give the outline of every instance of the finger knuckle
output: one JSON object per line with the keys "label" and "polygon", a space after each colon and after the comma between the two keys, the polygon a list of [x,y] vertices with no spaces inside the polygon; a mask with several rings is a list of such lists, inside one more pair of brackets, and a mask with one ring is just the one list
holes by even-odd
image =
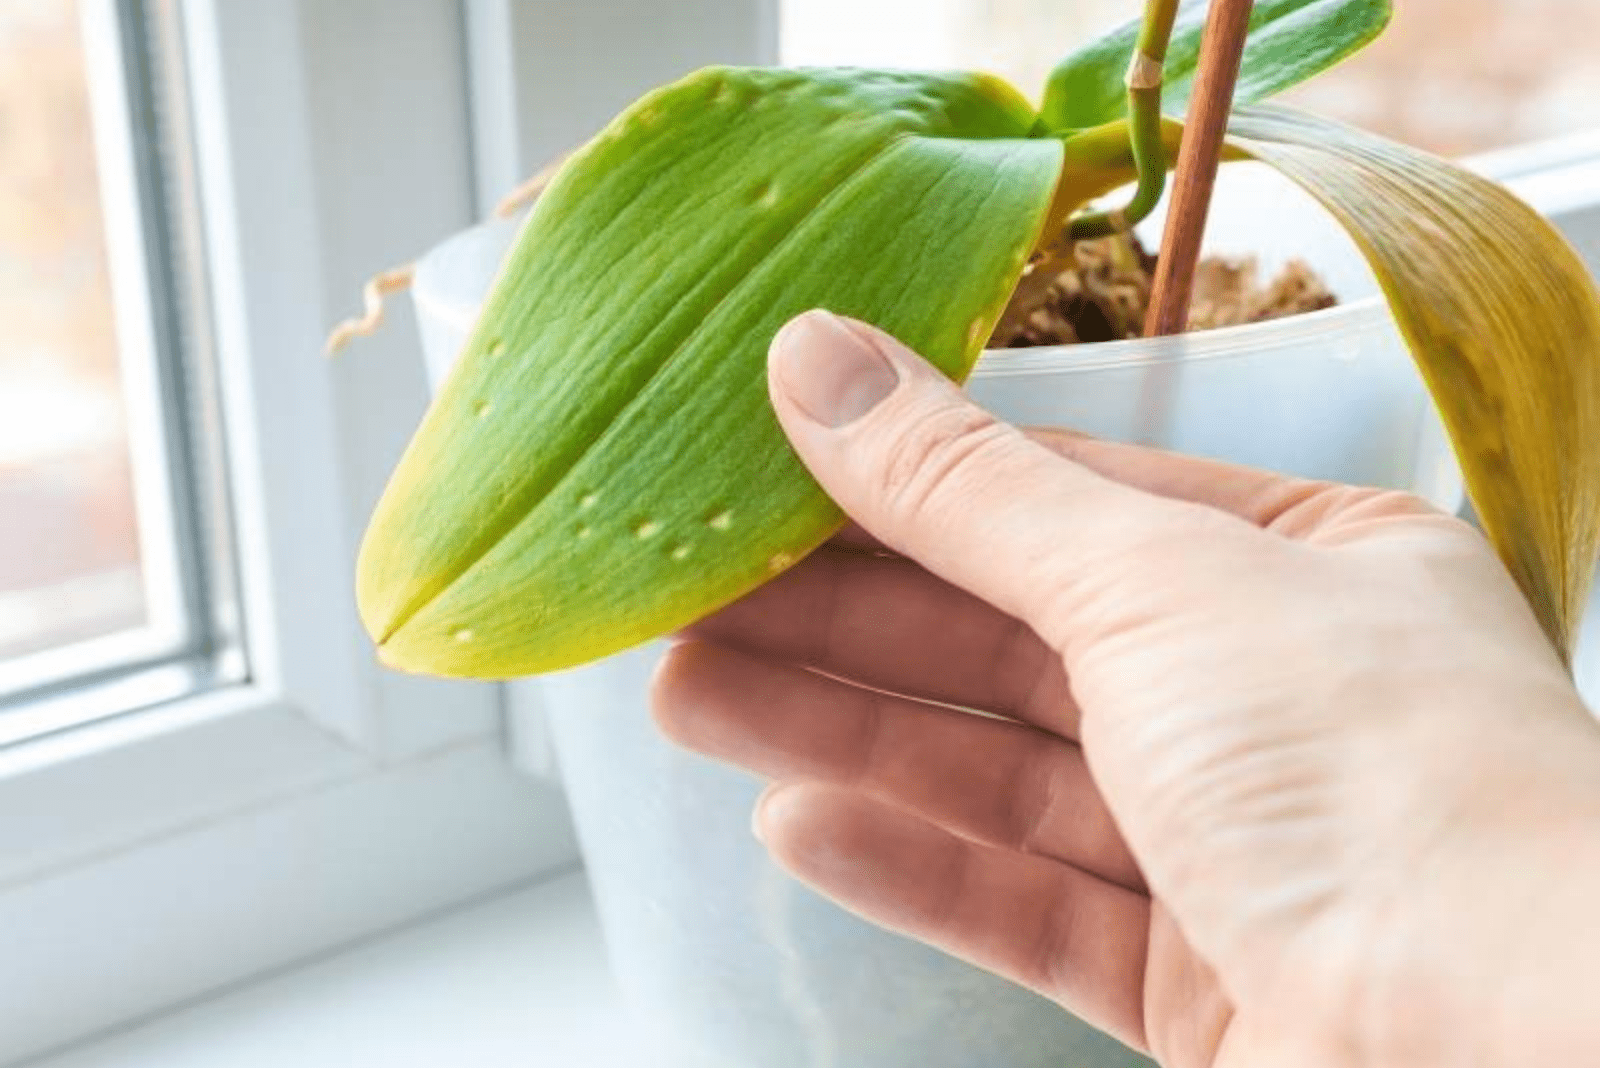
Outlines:
{"label": "finger knuckle", "polygon": [[1366,520],[1410,519],[1435,513],[1436,509],[1420,497],[1401,491],[1335,483],[1306,481],[1287,484],[1280,498],[1265,510],[1263,527],[1270,531],[1292,537],[1306,537],[1336,525],[1343,526]]}
{"label": "finger knuckle", "polygon": [[1012,430],[984,412],[966,405],[949,404],[919,419],[889,442],[877,472],[875,491],[891,511],[904,518],[919,518],[945,502],[962,500],[963,492],[979,485],[984,468],[992,463],[1013,436]]}
{"label": "finger knuckle", "polygon": [[665,737],[679,746],[691,747],[693,742],[693,718],[689,713],[688,692],[691,680],[705,651],[700,642],[686,642],[671,647],[656,665],[648,684],[647,703],[654,721]]}
{"label": "finger knuckle", "polygon": [[1019,852],[1031,854],[1048,854],[1051,832],[1058,821],[1059,792],[1061,769],[1058,751],[1041,741],[1026,747],[1011,777],[1016,786],[1008,796],[1009,810],[1005,816],[1008,843]]}
{"label": "finger knuckle", "polygon": [[1027,985],[1050,996],[1058,996],[1075,988],[1082,960],[1083,918],[1080,912],[1079,903],[1073,895],[1061,895],[1046,910],[1038,925],[1038,933],[1021,968],[1022,977]]}

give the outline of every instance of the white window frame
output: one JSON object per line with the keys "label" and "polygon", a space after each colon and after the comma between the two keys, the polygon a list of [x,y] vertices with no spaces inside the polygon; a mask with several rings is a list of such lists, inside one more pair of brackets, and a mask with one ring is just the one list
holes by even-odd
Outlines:
{"label": "white window frame", "polygon": [[[505,758],[506,729],[527,767],[549,770],[532,683],[505,688],[410,678],[379,670],[353,613],[351,564],[366,516],[426,400],[412,317],[399,303],[389,328],[331,364],[317,356],[328,327],[353,309],[363,280],[476,220],[521,178],[587,136],[638,92],[707,62],[770,62],[777,56],[777,0],[281,0],[275,3],[173,0],[182,10],[193,97],[212,317],[215,322],[251,682],[0,750],[0,1065],[17,1061],[498,889],[569,869],[577,854],[558,788],[513,771]],[[1600,137],[1500,155],[1484,163],[1553,217],[1600,267]],[[105,17],[111,0],[79,0],[89,18]]]}
{"label": "white window frame", "polygon": [[[319,356],[326,328],[349,308],[364,275],[473,220],[461,9],[449,0],[414,0],[382,38],[372,32],[397,14],[379,2],[242,4],[201,0],[181,4],[229,474],[250,682],[5,748],[0,768],[0,1063],[21,1058],[573,861],[574,848],[559,797],[510,773],[501,754],[498,688],[403,678],[378,669],[353,611],[351,564],[365,515],[425,400],[413,334],[402,324],[337,365]],[[109,0],[89,0],[81,9],[100,62],[117,15]],[[375,81],[392,62],[405,63],[406,77]],[[358,164],[361,159],[387,161],[381,174]]]}
{"label": "white window frame", "polygon": [[[368,514],[427,400],[413,317],[399,300],[388,328],[331,363],[319,354],[328,328],[357,308],[363,281],[481,218],[497,198],[548,157],[582,140],[638,92],[708,62],[760,62],[775,54],[773,0],[599,0],[557,5],[538,0],[283,0],[273,3],[159,0],[181,11],[228,464],[250,682],[0,749],[0,1064],[11,1063],[507,886],[570,870],[578,857],[559,788],[517,772],[506,758],[505,687],[405,677],[379,668],[353,609],[353,558]],[[114,24],[113,0],[78,0],[89,26]]]}

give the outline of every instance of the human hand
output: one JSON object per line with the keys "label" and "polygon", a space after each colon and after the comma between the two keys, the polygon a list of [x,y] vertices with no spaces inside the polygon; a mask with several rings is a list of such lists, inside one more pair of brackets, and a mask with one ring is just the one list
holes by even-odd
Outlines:
{"label": "human hand", "polygon": [[757,809],[757,828],[780,864],[847,907],[1038,990],[1171,1067],[1593,1063],[1600,1057],[1600,1012],[1589,1005],[1600,971],[1600,733],[1512,581],[1475,530],[1404,494],[1315,483],[1057,433],[1026,435],[991,419],[909,349],[863,325],[811,312],[774,342],[769,385],[778,418],[817,479],[860,525],[775,581],[696,627],[657,673],[655,703],[661,727],[678,742],[776,780]]}

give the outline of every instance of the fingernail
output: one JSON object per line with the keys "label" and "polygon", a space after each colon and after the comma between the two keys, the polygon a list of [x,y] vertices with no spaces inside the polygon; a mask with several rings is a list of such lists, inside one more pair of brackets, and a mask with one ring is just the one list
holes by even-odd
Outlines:
{"label": "fingernail", "polygon": [[774,339],[769,354],[778,385],[802,412],[817,422],[837,430],[861,418],[896,389],[900,377],[879,349],[835,314],[823,310],[811,310],[785,324]]}

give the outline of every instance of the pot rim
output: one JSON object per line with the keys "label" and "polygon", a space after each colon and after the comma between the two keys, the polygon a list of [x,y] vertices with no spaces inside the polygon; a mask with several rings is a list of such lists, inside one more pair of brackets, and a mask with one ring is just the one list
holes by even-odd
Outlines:
{"label": "pot rim", "polygon": [[1129,367],[1142,367],[1253,356],[1268,348],[1301,346],[1315,340],[1331,346],[1381,333],[1395,333],[1396,327],[1385,298],[1372,294],[1329,308],[1282,318],[1159,338],[1140,338],[1100,343],[985,350],[974,370],[972,378],[990,378],[1047,373],[1075,373]]}

